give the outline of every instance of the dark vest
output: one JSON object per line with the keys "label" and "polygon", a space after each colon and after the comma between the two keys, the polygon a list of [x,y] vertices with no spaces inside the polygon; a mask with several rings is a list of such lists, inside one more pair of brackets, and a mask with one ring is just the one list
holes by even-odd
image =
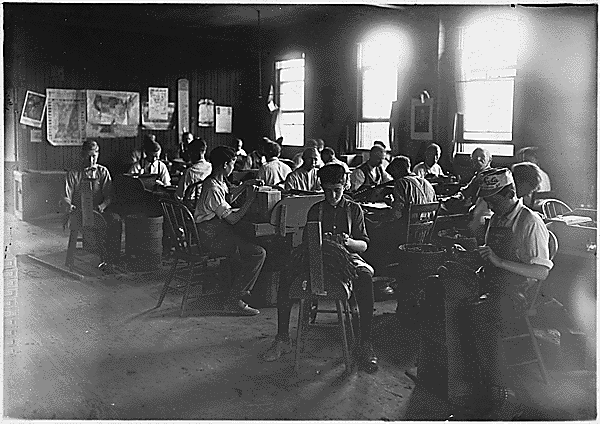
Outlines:
{"label": "dark vest", "polygon": [[365,162],[358,167],[363,173],[365,177],[365,182],[356,190],[360,190],[381,184],[383,180],[383,173],[380,165],[375,168],[376,177],[374,180],[371,174],[371,168],[368,164],[368,162]]}

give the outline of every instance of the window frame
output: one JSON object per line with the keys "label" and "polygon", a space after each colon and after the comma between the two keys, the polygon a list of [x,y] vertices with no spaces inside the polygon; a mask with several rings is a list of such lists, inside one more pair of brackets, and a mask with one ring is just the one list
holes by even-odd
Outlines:
{"label": "window frame", "polygon": [[[372,147],[367,145],[360,139],[361,129],[361,124],[376,123],[386,123],[388,126],[388,130],[385,137],[382,141],[387,144],[389,136],[388,134],[391,109],[393,102],[398,100],[398,86],[399,68],[397,62],[395,66],[395,85],[394,96],[395,98],[390,105],[390,110],[385,118],[364,118],[363,109],[364,75],[366,70],[374,69],[377,65],[365,65],[363,62],[363,52],[368,43],[364,43],[359,42],[356,49],[357,55],[357,113],[355,145],[355,150],[358,151],[362,150],[367,151]],[[371,140],[372,144],[375,140]],[[391,73],[391,68],[389,70]]]}
{"label": "window frame", "polygon": [[[281,130],[283,134],[285,144],[289,146],[300,147],[304,145],[305,135],[305,109],[306,105],[305,101],[306,89],[306,62],[304,53],[302,53],[300,57],[276,60],[274,64],[275,78],[274,101],[280,109],[281,115]],[[283,109],[281,106],[281,92],[282,84],[295,82],[300,81],[302,82],[303,97],[302,100],[302,109]],[[291,69],[296,68],[296,66],[285,66],[286,61],[287,62],[302,60],[302,65],[297,67],[301,67],[303,69],[302,76],[302,80],[287,80],[281,81],[281,71],[285,69]],[[302,126],[302,136],[300,140],[285,140],[285,128],[291,126]],[[302,114],[302,124],[284,124],[284,114]]]}
{"label": "window frame", "polygon": [[[462,133],[455,147],[455,153],[467,155],[475,148],[482,147],[495,151],[494,156],[509,157],[514,155],[515,148],[514,144],[515,90],[518,79],[518,44],[508,40],[504,41],[500,34],[496,39],[506,44],[502,47],[508,50],[508,55],[500,60],[506,63],[499,66],[475,66],[464,61],[469,54],[476,56],[481,49],[464,49],[468,27],[464,25],[457,28],[457,47],[456,51],[457,69],[454,81],[460,113],[465,113],[466,99],[466,90],[458,86],[473,83],[490,83],[512,81],[512,87],[510,113],[510,131],[483,131],[469,130],[465,124],[462,129]],[[498,20],[510,20],[519,25],[519,16],[499,16],[487,15]],[[498,128],[503,126],[499,123]],[[478,45],[482,43],[471,43]]]}

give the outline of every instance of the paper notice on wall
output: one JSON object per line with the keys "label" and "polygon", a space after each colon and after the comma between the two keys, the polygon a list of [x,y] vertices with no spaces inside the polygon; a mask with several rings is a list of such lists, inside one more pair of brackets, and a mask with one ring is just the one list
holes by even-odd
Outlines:
{"label": "paper notice on wall", "polygon": [[209,127],[214,125],[215,117],[215,108],[213,100],[209,99],[200,99],[198,102],[198,127]]}
{"label": "paper notice on wall", "polygon": [[46,96],[42,94],[37,93],[27,90],[20,119],[20,124],[31,126],[38,128],[41,128],[44,113],[46,108]]}
{"label": "paper notice on wall", "polygon": [[149,110],[149,114],[148,116],[150,120],[154,120],[163,121],[168,119],[168,88],[152,87],[148,87]]}
{"label": "paper notice on wall", "polygon": [[86,137],[86,95],[84,90],[56,89],[47,89],[46,91],[48,104],[47,109],[47,139],[50,144],[56,146],[72,146],[81,145]]}
{"label": "paper notice on wall", "polygon": [[232,133],[232,107],[224,106],[216,106],[215,129],[215,133]]}
{"label": "paper notice on wall", "polygon": [[142,107],[142,125],[145,129],[154,130],[169,130],[172,126],[172,119],[174,114],[175,108],[175,102],[168,102],[168,115],[167,119],[153,119],[149,117],[150,108],[148,102],[143,102]]}
{"label": "paper notice on wall", "polygon": [[30,132],[30,142],[33,142],[38,143],[42,141],[42,130],[32,129]]}
{"label": "paper notice on wall", "polygon": [[178,133],[180,138],[183,133],[190,131],[189,116],[189,81],[186,79],[179,79],[178,82]]}

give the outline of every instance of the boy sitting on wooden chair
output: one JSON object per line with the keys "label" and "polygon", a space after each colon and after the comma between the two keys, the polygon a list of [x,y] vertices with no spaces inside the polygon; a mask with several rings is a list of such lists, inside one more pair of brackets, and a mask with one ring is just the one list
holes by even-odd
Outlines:
{"label": "boy sitting on wooden chair", "polygon": [[[361,340],[360,353],[360,367],[369,372],[374,372],[378,370],[377,358],[374,353],[371,344],[371,330],[373,315],[374,300],[372,279],[374,272],[373,268],[358,254],[367,251],[369,240],[366,230],[363,212],[358,204],[344,197],[344,189],[346,181],[346,173],[344,167],[336,163],[322,167],[317,173],[326,198],[312,206],[308,213],[308,222],[320,220],[323,236],[339,243],[349,254],[351,261],[348,265],[357,276],[353,284],[353,291],[359,307]],[[283,353],[291,352],[291,347],[289,339],[289,323],[293,301],[288,297],[293,278],[287,278],[284,272],[284,278],[281,279],[277,297],[278,301],[278,330],[273,344],[263,356],[264,360],[269,362],[279,359]],[[328,264],[324,263],[326,272]],[[304,236],[306,240],[306,231]]]}

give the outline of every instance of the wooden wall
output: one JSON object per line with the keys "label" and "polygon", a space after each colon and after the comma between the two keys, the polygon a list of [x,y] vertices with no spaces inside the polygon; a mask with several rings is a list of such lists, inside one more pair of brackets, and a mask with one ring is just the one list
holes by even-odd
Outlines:
{"label": "wooden wall", "polygon": [[[349,153],[347,143],[354,144],[357,103],[357,45],[371,31],[381,27],[391,28],[403,38],[402,66],[399,73],[397,97],[406,113],[402,115],[401,138],[405,143],[410,143],[410,100],[424,90],[428,90],[432,97],[436,97],[437,85],[438,15],[434,9],[425,7],[417,9],[397,10],[367,6],[339,6],[339,13],[326,15],[308,25],[290,29],[271,45],[267,56],[271,64],[299,51],[306,55],[305,95],[305,138],[321,138],[339,153]],[[284,145],[284,155],[288,156],[302,149]],[[392,146],[396,153],[403,151],[406,146]],[[417,142],[415,155],[425,143]],[[389,145],[387,138],[382,141]]]}
{"label": "wooden wall", "polygon": [[[232,144],[232,134],[216,134],[213,128],[198,128],[197,123],[197,101],[201,98],[214,99],[215,105],[233,106],[233,131],[243,137],[251,128],[254,118],[249,115],[253,107],[248,93],[255,93],[256,78],[252,77],[256,65],[248,45],[223,41],[154,35],[128,32],[115,32],[62,25],[42,25],[28,21],[17,13],[5,21],[7,25],[5,35],[6,86],[15,89],[16,111],[20,113],[27,90],[45,93],[46,88],[95,89],[139,92],[142,101],[147,99],[148,87],[169,87],[169,101],[177,103],[177,79],[186,78],[190,81],[190,122],[193,133],[207,140],[209,149],[217,145]],[[43,125],[44,142],[31,144],[29,136],[30,128],[17,123],[16,136],[20,169],[55,170],[69,169],[77,163],[79,151],[78,147],[51,146],[45,139],[45,119]],[[154,133],[165,151],[175,149],[178,137],[176,116],[174,129],[165,131],[140,131],[137,138],[97,139],[101,149],[100,161],[117,173],[129,158],[130,152],[141,144],[142,134]]]}

